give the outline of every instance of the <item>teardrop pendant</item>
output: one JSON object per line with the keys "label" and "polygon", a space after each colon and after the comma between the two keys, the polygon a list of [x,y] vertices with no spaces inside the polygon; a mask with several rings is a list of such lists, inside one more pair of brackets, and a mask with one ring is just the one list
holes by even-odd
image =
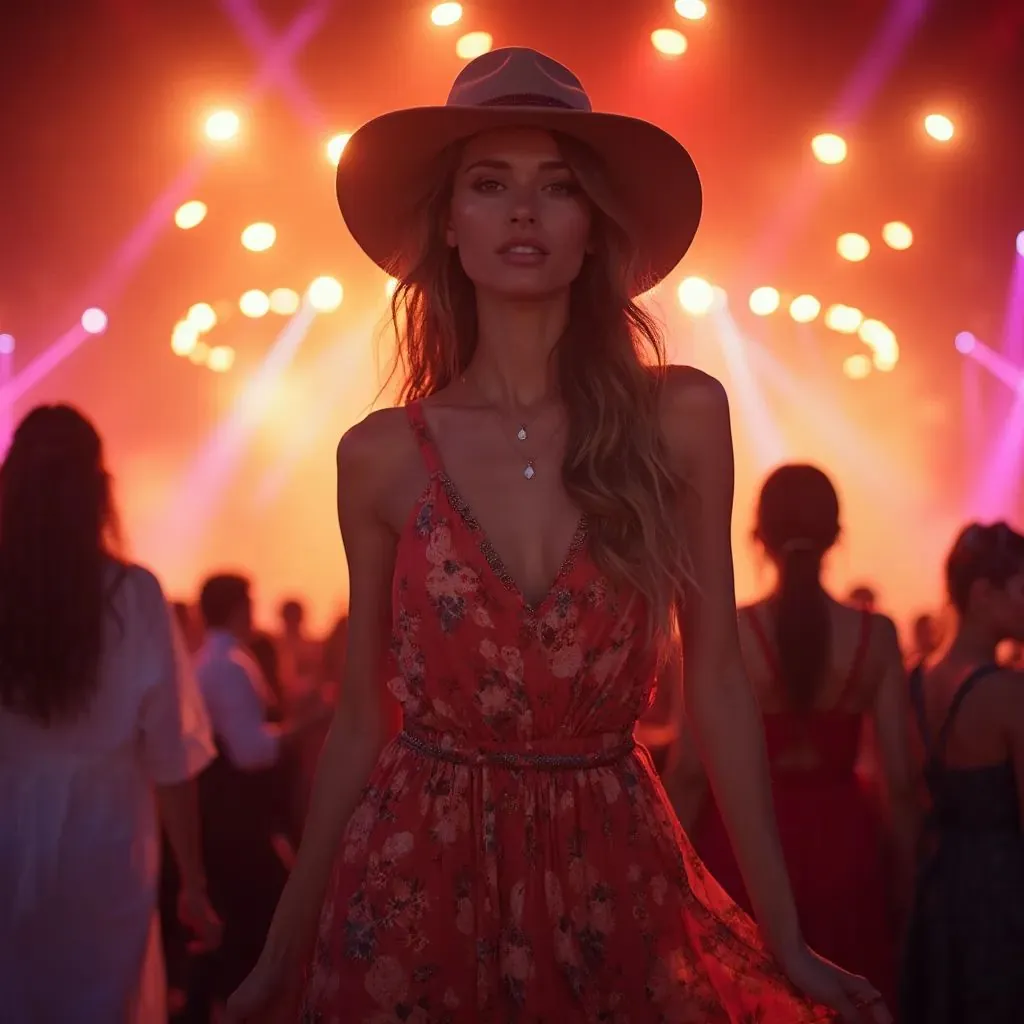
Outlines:
{"label": "teardrop pendant", "polygon": [[535,475],[535,471],[532,460],[531,462],[528,462],[523,471],[523,475],[527,480],[531,480]]}
{"label": "teardrop pendant", "polygon": [[518,440],[522,442],[527,440],[528,436],[527,430],[525,424],[520,426],[517,432],[517,436]]}

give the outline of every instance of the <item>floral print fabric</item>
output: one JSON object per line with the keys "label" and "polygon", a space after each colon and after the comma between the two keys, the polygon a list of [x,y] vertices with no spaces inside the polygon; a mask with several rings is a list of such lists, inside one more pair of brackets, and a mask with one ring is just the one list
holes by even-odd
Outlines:
{"label": "floral print fabric", "polygon": [[408,407],[431,477],[399,542],[393,589],[393,626],[389,687],[403,707],[405,731],[385,749],[342,839],[307,984],[303,1021],[321,1024],[434,1024],[572,1022],[698,1024],[826,1021],[835,1017],[797,995],[762,946],[756,928],[706,872],[680,829],[644,749],[632,746],[633,727],[652,699],[657,654],[648,647],[643,607],[610,585],[586,554],[584,521],[546,598],[531,608],[444,471],[417,402]]}

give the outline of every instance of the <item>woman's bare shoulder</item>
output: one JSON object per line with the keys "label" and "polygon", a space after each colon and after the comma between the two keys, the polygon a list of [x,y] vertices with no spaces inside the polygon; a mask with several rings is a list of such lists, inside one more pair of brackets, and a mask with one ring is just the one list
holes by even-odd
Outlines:
{"label": "woman's bare shoulder", "polygon": [[406,410],[402,407],[375,410],[345,432],[338,443],[336,454],[339,486],[348,490],[357,489],[362,497],[374,502],[393,491],[395,483],[409,473],[410,466],[418,458],[417,445]]}
{"label": "woman's bare shoulder", "polygon": [[714,458],[725,453],[731,460],[731,433],[728,398],[724,387],[718,379],[698,369],[688,366],[670,366],[665,369],[660,392],[660,416],[663,433],[670,452],[688,462],[695,456],[705,455]]}

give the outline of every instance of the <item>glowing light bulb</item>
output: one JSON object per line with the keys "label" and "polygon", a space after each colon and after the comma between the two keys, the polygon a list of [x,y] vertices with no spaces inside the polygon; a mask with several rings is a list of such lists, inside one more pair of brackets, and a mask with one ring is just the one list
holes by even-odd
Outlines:
{"label": "glowing light bulb", "polygon": [[270,309],[270,301],[268,296],[262,291],[254,289],[244,293],[239,300],[239,307],[243,315],[252,318],[258,318],[264,316]]}
{"label": "glowing light bulb", "polygon": [[949,142],[955,134],[955,128],[951,119],[943,114],[934,113],[926,116],[924,120],[925,130],[930,137],[940,142]]}
{"label": "glowing light bulb", "polygon": [[477,31],[462,35],[456,42],[456,55],[462,60],[472,60],[490,51],[493,44],[493,38],[489,32]]}
{"label": "glowing light bulb", "polygon": [[307,297],[311,306],[319,313],[328,313],[334,311],[340,306],[343,300],[343,289],[341,284],[334,278],[327,276],[316,278],[310,285],[307,292]]}
{"label": "glowing light bulb", "polygon": [[108,316],[103,310],[93,307],[88,309],[82,314],[81,323],[83,330],[92,335],[97,335],[102,333],[106,330],[108,323]]}
{"label": "glowing light bulb", "polygon": [[197,328],[192,324],[186,321],[180,321],[174,327],[171,338],[171,349],[177,356],[189,356],[195,348],[199,340],[199,333]]}
{"label": "glowing light bulb", "polygon": [[243,246],[251,252],[263,252],[272,247],[276,240],[277,234],[273,225],[265,222],[257,222],[249,225],[244,229],[241,235],[241,241]]}
{"label": "glowing light bulb", "polygon": [[702,0],[675,0],[674,8],[677,14],[684,19],[697,21],[702,19],[707,16],[708,11],[707,4]]}
{"label": "glowing light bulb", "polygon": [[190,307],[186,316],[186,321],[194,326],[199,333],[205,333],[213,329],[217,322],[217,316],[212,306],[207,303],[201,302]]}
{"label": "glowing light bulb", "polygon": [[870,374],[872,366],[871,361],[866,355],[858,353],[847,357],[843,364],[843,372],[850,380],[860,380],[865,378]]}
{"label": "glowing light bulb", "polygon": [[654,30],[651,34],[651,41],[656,50],[663,55],[669,57],[677,57],[683,55],[688,47],[688,41],[682,33],[674,29],[663,28]]}
{"label": "glowing light bulb", "polygon": [[843,162],[846,158],[848,149],[846,141],[839,135],[831,133],[824,133],[816,136],[812,139],[811,145],[812,151],[816,159],[823,164],[834,165]]}
{"label": "glowing light bulb", "polygon": [[293,315],[298,309],[301,301],[297,292],[289,288],[276,288],[269,294],[269,305],[272,312],[279,315]]}
{"label": "glowing light bulb", "polygon": [[902,222],[894,221],[884,224],[882,231],[882,236],[884,241],[890,248],[900,251],[908,249],[913,243],[913,233],[908,225]]}
{"label": "glowing light bulb", "polygon": [[221,373],[226,372],[232,368],[235,358],[235,350],[229,346],[215,346],[206,355],[206,365],[212,371]]}
{"label": "glowing light bulb", "polygon": [[778,290],[769,286],[764,286],[755,289],[751,294],[749,300],[749,308],[755,315],[766,316],[775,312],[779,307],[781,299]]}
{"label": "glowing light bulb", "polygon": [[461,4],[456,2],[445,2],[435,6],[431,12],[431,20],[434,25],[440,27],[447,27],[455,24],[462,18],[463,12]]}
{"label": "glowing light bulb", "polygon": [[206,204],[199,200],[190,200],[181,205],[175,213],[174,219],[177,227],[183,230],[189,230],[199,225],[206,217],[208,210]]}
{"label": "glowing light bulb", "polygon": [[710,283],[699,277],[688,277],[680,283],[677,294],[681,307],[692,316],[705,316],[711,309],[715,300],[715,292]]}
{"label": "glowing light bulb", "polygon": [[852,262],[861,262],[869,256],[871,246],[867,238],[862,235],[853,232],[843,234],[837,239],[836,248],[841,257]]}
{"label": "glowing light bulb", "polygon": [[341,133],[332,137],[326,145],[326,152],[328,160],[336,167],[340,161],[341,156],[351,137],[352,133]]}
{"label": "glowing light bulb", "polygon": [[816,319],[821,310],[821,304],[819,300],[808,293],[795,297],[790,304],[789,311],[793,320],[799,323],[809,323]]}
{"label": "glowing light bulb", "polygon": [[210,114],[207,118],[205,124],[205,134],[211,141],[220,142],[226,142],[235,138],[239,134],[241,122],[238,114],[230,110],[220,110]]}

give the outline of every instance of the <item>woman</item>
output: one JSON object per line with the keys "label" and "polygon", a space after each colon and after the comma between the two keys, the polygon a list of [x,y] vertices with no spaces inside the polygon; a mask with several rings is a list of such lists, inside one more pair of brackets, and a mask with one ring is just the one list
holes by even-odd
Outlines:
{"label": "woman", "polygon": [[939,661],[912,677],[912,693],[926,755],[925,774],[932,800],[909,935],[902,998],[906,1024],[973,1024],[1024,1021],[1024,699],[1024,672],[996,665],[996,648],[1002,640],[1024,641],[1024,537],[1002,522],[989,526],[973,524],[960,533],[945,566],[949,595],[958,620],[953,641]]}
{"label": "woman", "polygon": [[198,837],[198,816],[193,778],[213,755],[208,723],[159,582],[149,573],[116,557],[115,516],[99,437],[89,422],[68,406],[44,406],[29,413],[17,429],[0,473],[0,823],[0,986],[5,1021],[162,1024],[167,1018],[156,906],[159,847],[156,807],[179,864],[181,920],[208,946],[217,941],[219,925],[206,899]]}
{"label": "woman", "polygon": [[[907,737],[906,683],[894,624],[887,617],[836,602],[825,590],[821,578],[823,561],[839,537],[839,499],[829,477],[813,466],[792,464],[779,467],[766,480],[759,496],[755,534],[776,569],[776,586],[770,597],[739,610],[742,653],[763,714],[774,799],[783,850],[806,940],[825,956],[862,973],[888,997],[895,996],[894,888],[910,889],[916,816]],[[744,908],[752,907],[722,818],[710,805],[695,832],[697,847],[709,870]],[[706,789],[698,758],[690,749],[681,751],[665,780],[684,828],[695,827]],[[888,842],[875,792],[856,772],[862,739],[871,724],[887,794],[893,843]],[[883,850],[900,851],[898,878],[893,879]]]}
{"label": "woman", "polygon": [[[468,64],[445,106],[387,114],[355,133],[339,168],[339,197],[348,225],[364,250],[400,280],[393,307],[409,405],[373,414],[343,437],[338,450],[339,517],[351,574],[349,652],[337,715],[323,752],[304,839],[259,965],[228,1006],[236,1021],[266,1010],[301,968],[323,910],[306,997],[306,1020],[368,1021],[626,1020],[832,1020],[837,1006],[848,1020],[888,1020],[880,1005],[865,1018],[853,1004],[876,1000],[870,985],[817,958],[803,943],[775,832],[759,723],[736,643],[730,540],[732,455],[726,399],[718,383],[694,370],[666,371],[655,325],[631,298],[673,269],[697,230],[701,190],[692,162],[677,142],[646,122],[595,113],[571,72],[535,51],[505,48]],[[675,821],[646,754],[633,748],[633,725],[649,703],[660,650],[678,608],[686,647],[690,705],[755,898],[761,934],[704,872]],[[384,670],[405,726],[392,741],[379,687]]]}

